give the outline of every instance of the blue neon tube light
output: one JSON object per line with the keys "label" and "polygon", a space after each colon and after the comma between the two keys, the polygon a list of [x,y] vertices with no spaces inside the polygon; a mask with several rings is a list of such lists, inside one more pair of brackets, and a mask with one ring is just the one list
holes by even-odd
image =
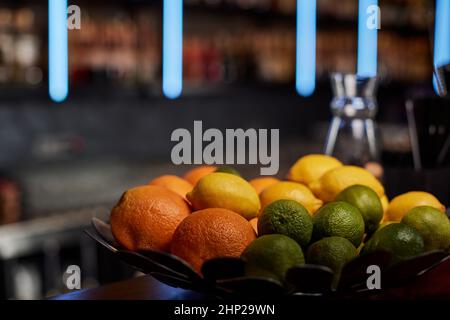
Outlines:
{"label": "blue neon tube light", "polygon": [[56,102],[62,102],[67,98],[69,90],[68,69],[68,38],[67,15],[67,0],[48,0],[48,16],[49,22],[48,26],[49,38],[49,59],[48,63],[49,73],[49,94],[52,100]]}
{"label": "blue neon tube light", "polygon": [[183,39],[183,0],[164,0],[163,5],[163,73],[162,77],[163,85],[163,93],[167,98],[174,99],[180,96],[182,92],[182,62]]}
{"label": "blue neon tube light", "polygon": [[316,0],[297,0],[297,20],[296,43],[296,91],[302,96],[308,96],[312,95],[315,89],[316,75]]}
{"label": "blue neon tube light", "polygon": [[[377,28],[370,25],[372,16],[374,13],[371,9],[378,5],[378,0],[359,0],[358,25],[358,44],[357,67],[357,75],[364,77],[373,77],[377,75],[377,44],[378,32]],[[378,19],[380,18],[378,14],[378,9],[376,10],[376,19],[377,24],[379,23]]]}
{"label": "blue neon tube light", "polygon": [[[450,63],[450,0],[436,0],[435,25],[434,50],[434,66],[437,68]],[[433,81],[434,87],[437,93],[437,85],[435,77],[433,77]]]}

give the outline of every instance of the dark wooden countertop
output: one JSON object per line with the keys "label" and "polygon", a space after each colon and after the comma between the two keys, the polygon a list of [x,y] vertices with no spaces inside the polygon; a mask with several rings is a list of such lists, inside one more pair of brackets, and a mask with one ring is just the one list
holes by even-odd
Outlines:
{"label": "dark wooden countertop", "polygon": [[[192,292],[167,286],[159,282],[150,276],[143,276],[128,280],[107,285],[92,289],[82,290],[54,297],[50,300],[157,300],[189,300],[204,299],[208,297]],[[371,299],[441,299],[450,300],[450,258],[445,261],[416,280],[401,288],[396,289],[392,289],[378,296],[371,297]]]}
{"label": "dark wooden countertop", "polygon": [[147,275],[148,276],[141,276],[127,280],[106,285],[91,289],[81,290],[49,298],[51,300],[186,300],[201,299],[205,297],[200,294],[177,288],[170,287]]}

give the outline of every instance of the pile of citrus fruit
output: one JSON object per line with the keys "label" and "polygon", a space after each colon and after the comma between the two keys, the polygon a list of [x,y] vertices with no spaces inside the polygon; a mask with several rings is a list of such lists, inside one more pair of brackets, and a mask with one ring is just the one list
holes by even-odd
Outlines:
{"label": "pile of citrus fruit", "polygon": [[391,252],[395,263],[431,250],[448,250],[450,246],[450,221],[445,213],[445,207],[432,194],[416,191],[402,194],[389,201],[379,180],[364,168],[344,165],[338,160],[329,156],[316,154],[302,157],[291,168],[285,181],[272,177],[261,177],[246,181],[235,169],[227,167],[201,166],[190,171],[182,177],[167,175],[156,178],[147,185],[127,190],[112,211],[110,221],[113,234],[119,244],[126,249],[135,251],[156,250],[169,252],[183,259],[200,273],[204,261],[219,257],[241,257],[245,262],[246,275],[267,277],[283,282],[288,269],[306,263],[326,266],[333,270],[336,282],[344,265],[356,257],[380,250]]}

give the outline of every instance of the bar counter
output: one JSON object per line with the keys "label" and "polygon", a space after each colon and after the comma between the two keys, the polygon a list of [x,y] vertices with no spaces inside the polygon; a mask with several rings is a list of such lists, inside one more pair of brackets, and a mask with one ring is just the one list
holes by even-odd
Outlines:
{"label": "bar counter", "polygon": [[[150,276],[148,275],[110,284],[92,289],[76,291],[50,298],[50,300],[188,300],[211,299],[214,298],[193,292],[169,287],[159,282]],[[402,299],[450,299],[450,259],[448,258],[442,263],[415,280],[401,288],[389,289],[378,295],[372,295],[367,299],[379,300]]]}

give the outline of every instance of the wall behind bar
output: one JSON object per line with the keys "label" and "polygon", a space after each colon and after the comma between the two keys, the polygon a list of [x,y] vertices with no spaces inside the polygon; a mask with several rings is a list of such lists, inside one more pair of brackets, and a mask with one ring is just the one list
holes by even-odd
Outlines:
{"label": "wall behind bar", "polygon": [[188,95],[175,101],[159,98],[141,99],[137,97],[132,98],[97,95],[91,98],[86,98],[83,93],[75,94],[67,103],[60,105],[49,105],[48,101],[33,101],[25,99],[20,102],[2,102],[0,110],[0,167],[7,168],[22,164],[57,161],[69,159],[104,158],[147,159],[169,161],[171,148],[170,133],[177,128],[185,128],[192,130],[194,120],[202,120],[205,128],[281,128],[281,142],[305,135],[312,124],[319,120],[329,119],[328,105],[331,97],[328,89],[324,89],[315,99],[303,99],[297,96],[293,87],[271,87],[220,89],[216,92],[198,97]]}

